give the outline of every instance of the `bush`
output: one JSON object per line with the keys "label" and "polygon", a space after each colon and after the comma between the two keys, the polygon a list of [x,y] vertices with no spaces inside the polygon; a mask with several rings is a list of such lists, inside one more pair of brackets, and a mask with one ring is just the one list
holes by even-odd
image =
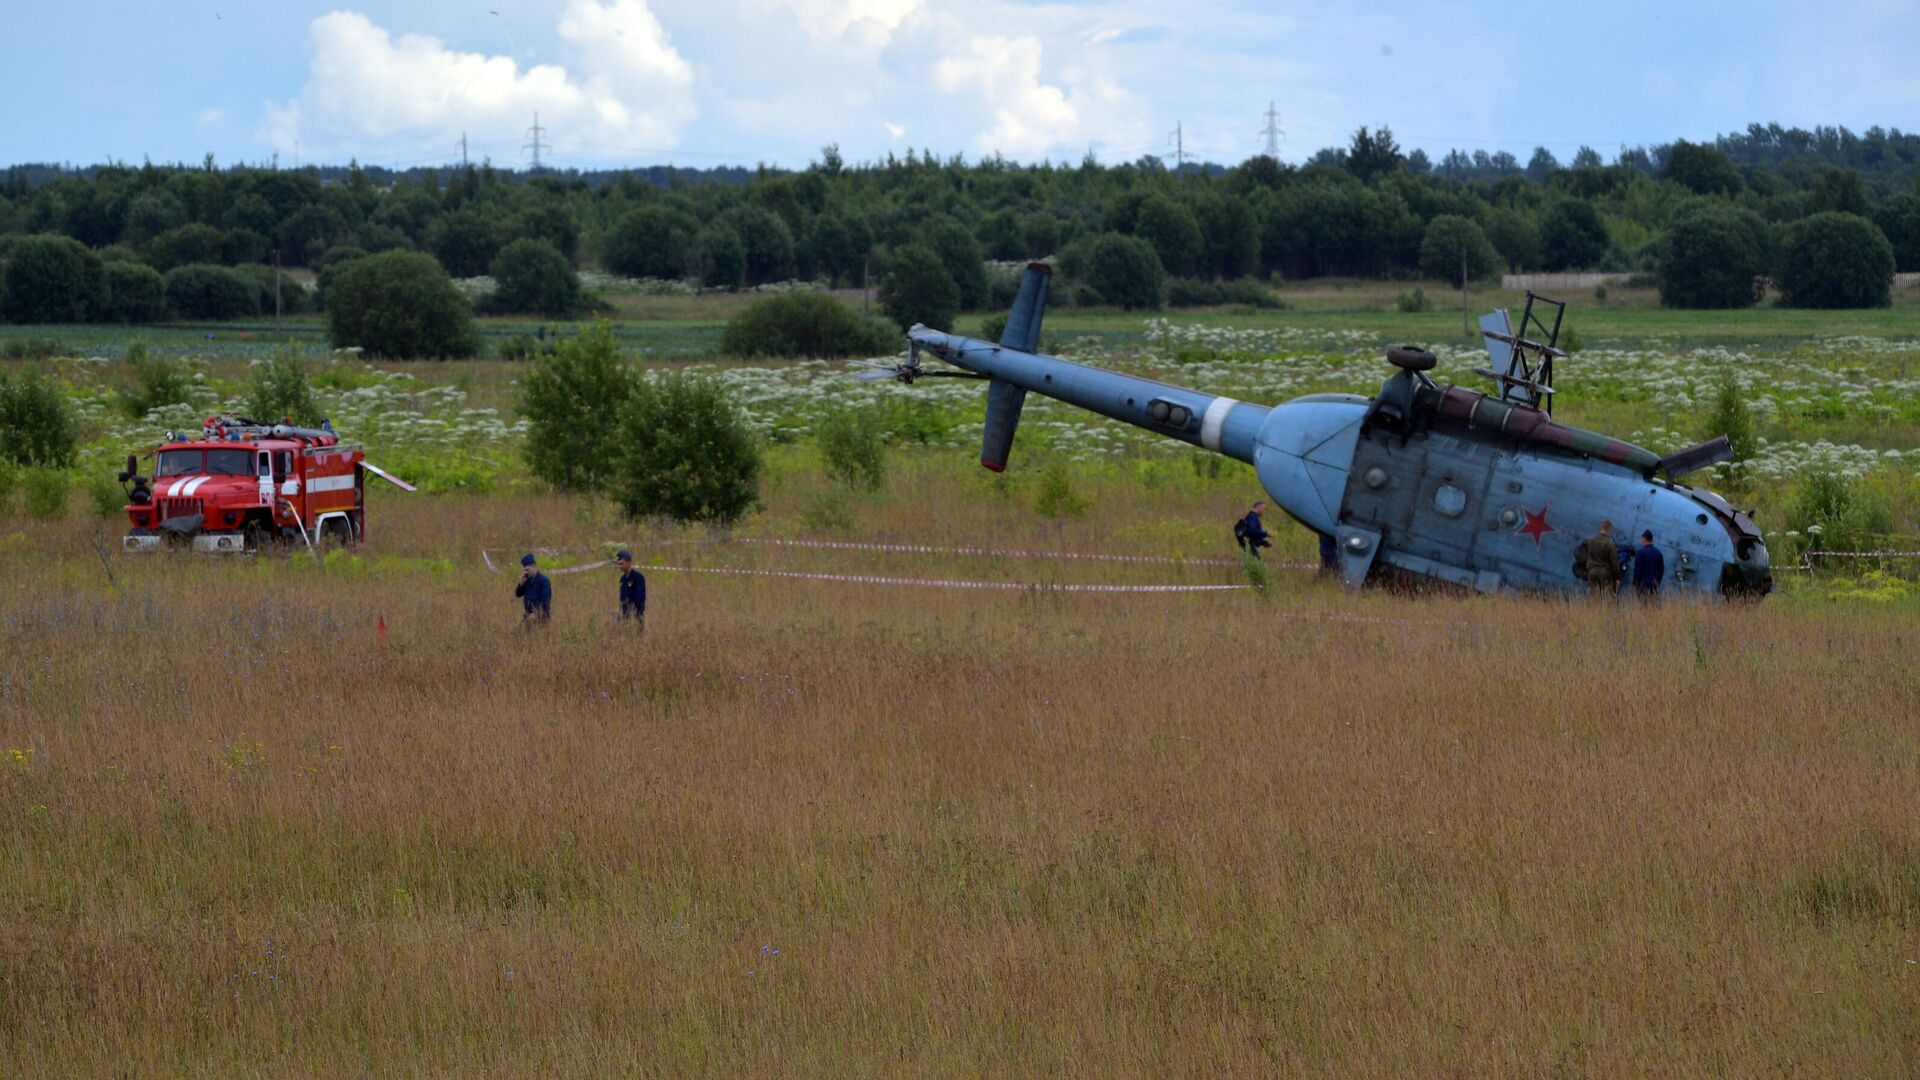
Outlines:
{"label": "bush", "polygon": [[146,249],[146,259],[155,269],[163,273],[178,267],[195,264],[217,264],[226,260],[229,237],[223,230],[202,223],[193,223],[162,232],[149,242]]}
{"label": "bush", "polygon": [[73,464],[78,438],[77,423],[71,406],[62,390],[38,371],[30,368],[14,377],[0,375],[0,458],[19,465],[35,467],[66,468]]}
{"label": "bush", "polygon": [[1757,451],[1757,436],[1752,415],[1741,394],[1737,381],[1729,374],[1721,378],[1704,437],[1710,439],[1722,435],[1727,437],[1732,448],[1734,461],[1741,462],[1750,460]]}
{"label": "bush", "polygon": [[0,350],[0,357],[10,360],[25,360],[50,359],[63,355],[67,350],[56,339],[43,337],[25,337],[8,340]]}
{"label": "bush", "polygon": [[1750,210],[1710,206],[1680,215],[1664,239],[1660,270],[1661,302],[1667,307],[1697,309],[1738,308],[1752,306],[1759,297],[1756,281],[1766,273],[1771,262],[1770,235],[1766,222]]}
{"label": "bush", "polygon": [[164,280],[159,272],[148,266],[136,263],[115,262],[106,264],[104,271],[106,302],[102,316],[111,321],[130,324],[155,322],[165,318],[167,313]]}
{"label": "bush", "polygon": [[1036,511],[1043,516],[1056,518],[1077,517],[1086,511],[1088,503],[1073,490],[1070,473],[1064,461],[1056,459],[1048,464],[1042,472],[1035,507]]}
{"label": "bush", "polygon": [[695,239],[700,230],[699,222],[686,213],[656,206],[631,211],[621,218],[601,239],[601,261],[611,272],[630,277],[669,280],[687,276],[693,262]]}
{"label": "bush", "polygon": [[1428,223],[1420,246],[1419,265],[1422,273],[1429,278],[1459,284],[1463,263],[1470,281],[1480,281],[1497,275],[1503,263],[1501,256],[1477,223],[1463,216],[1444,214],[1435,217]]}
{"label": "bush", "polygon": [[602,490],[614,474],[622,409],[633,392],[634,376],[617,355],[610,325],[603,322],[582,329],[572,338],[559,342],[550,353],[537,355],[521,384],[520,412],[530,423],[523,451],[532,474],[565,491]]}
{"label": "bush", "polygon": [[1086,282],[1108,303],[1130,310],[1156,310],[1164,305],[1165,275],[1158,255],[1150,243],[1137,237],[1108,234],[1094,240],[1086,255]]}
{"label": "bush", "polygon": [[862,355],[890,354],[898,350],[899,340],[893,328],[880,320],[865,318],[829,294],[817,292],[792,292],[758,300],[730,318],[718,347],[723,355],[746,357],[762,356],[828,358]]}
{"label": "bush", "polygon": [[851,488],[877,491],[884,485],[886,476],[885,439],[879,423],[871,412],[853,407],[840,407],[827,412],[817,424],[816,433],[828,475]]}
{"label": "bush", "polygon": [[496,356],[503,360],[525,361],[554,354],[558,350],[559,338],[537,338],[532,335],[522,333],[510,336],[501,341],[496,348]]}
{"label": "bush", "polygon": [[1785,303],[1797,307],[1831,309],[1886,307],[1891,305],[1891,287],[1895,261],[1892,246],[1872,222],[1853,214],[1829,212],[1812,215],[1787,227],[1779,281]]}
{"label": "bush", "polygon": [[236,267],[231,270],[254,287],[260,312],[264,317],[275,314],[277,287],[280,313],[286,315],[302,314],[314,308],[317,299],[302,283],[283,275],[276,283],[276,271],[272,266],[254,263]]}
{"label": "bush", "polygon": [[1225,302],[1225,295],[1219,284],[1176,277],[1168,280],[1166,284],[1165,297],[1167,305],[1174,308],[1190,308],[1221,305]]}
{"label": "bush", "polygon": [[337,348],[357,346],[374,355],[395,358],[434,357],[472,357],[480,348],[468,304],[434,258],[417,252],[392,251],[353,260],[339,266],[327,296],[331,343]]}
{"label": "bush", "polygon": [[1221,283],[1223,302],[1267,310],[1283,310],[1287,306],[1272,289],[1258,281],[1250,278],[1242,278]]}
{"label": "bush", "polygon": [[506,246],[493,260],[490,269],[498,287],[488,301],[492,309],[503,313],[536,314],[559,317],[580,310],[583,298],[579,278],[565,256],[547,240],[519,239]]}
{"label": "bush", "polygon": [[663,514],[677,521],[731,525],[757,504],[761,455],[747,420],[720,383],[709,377],[673,374],[640,382],[620,412],[618,468],[609,490],[629,519]]}
{"label": "bush", "polygon": [[316,277],[316,305],[322,308],[326,306],[329,290],[343,268],[349,263],[366,257],[369,252],[358,247],[340,245],[328,250],[322,258],[320,269]]}
{"label": "bush", "polygon": [[893,322],[904,329],[918,323],[940,330],[951,330],[959,310],[960,298],[959,289],[944,263],[932,249],[920,244],[912,244],[894,250],[887,255],[879,296],[882,308]]}
{"label": "bush", "polygon": [[1787,513],[1789,528],[1803,534],[1808,548],[1842,551],[1870,550],[1874,536],[1890,529],[1891,512],[1885,500],[1869,490],[1857,488],[1844,477],[1833,473],[1804,473]]}
{"label": "bush", "polygon": [[70,496],[70,483],[66,472],[52,468],[29,468],[24,471],[23,484],[25,510],[32,516],[44,520],[55,520],[65,516]]}
{"label": "bush", "polygon": [[167,303],[174,314],[180,318],[219,320],[258,316],[260,312],[260,288],[252,278],[222,266],[195,264],[175,268],[167,272],[164,281]]}
{"label": "bush", "polygon": [[112,519],[120,515],[127,503],[127,492],[107,474],[89,470],[82,478],[82,485],[90,507],[96,516],[103,519]]}
{"label": "bush", "polygon": [[307,378],[304,359],[288,348],[253,367],[247,405],[251,417],[259,422],[270,423],[289,422],[299,425],[315,425],[323,419]]}
{"label": "bush", "polygon": [[99,257],[78,242],[65,236],[27,236],[14,243],[5,266],[4,289],[0,294],[0,312],[8,322],[19,324],[72,323],[92,321],[104,310],[106,298],[104,266]]}
{"label": "bush", "polygon": [[136,342],[128,347],[126,361],[136,381],[136,389],[123,398],[123,407],[130,417],[138,419],[155,409],[191,401],[192,382],[182,361],[173,358],[150,356],[144,344]]}
{"label": "bush", "polygon": [[816,532],[843,532],[852,528],[856,521],[854,505],[845,492],[835,488],[811,494],[800,509],[801,522],[809,529]]}
{"label": "bush", "polygon": [[1431,303],[1421,287],[1416,287],[1410,292],[1401,294],[1396,300],[1396,310],[1403,314],[1419,313],[1429,311]]}

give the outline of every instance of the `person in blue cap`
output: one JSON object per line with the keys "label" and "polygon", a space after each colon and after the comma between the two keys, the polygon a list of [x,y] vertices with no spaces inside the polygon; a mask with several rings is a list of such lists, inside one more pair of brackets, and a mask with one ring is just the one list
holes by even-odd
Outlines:
{"label": "person in blue cap", "polygon": [[544,624],[550,620],[552,591],[549,579],[538,569],[534,555],[528,552],[521,560],[522,577],[515,590],[515,596],[522,598],[524,607],[523,624]]}
{"label": "person in blue cap", "polygon": [[619,570],[618,598],[620,617],[623,621],[633,619],[638,629],[644,630],[646,599],[646,582],[643,574],[634,567],[632,553],[623,549],[616,554],[616,564]]}

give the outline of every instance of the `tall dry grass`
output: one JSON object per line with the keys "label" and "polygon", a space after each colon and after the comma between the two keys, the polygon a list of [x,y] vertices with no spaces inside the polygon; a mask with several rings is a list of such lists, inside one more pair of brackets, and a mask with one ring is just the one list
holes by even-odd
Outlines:
{"label": "tall dry grass", "polygon": [[[474,549],[611,540],[609,523],[555,499],[386,503],[360,564],[111,559],[115,584],[69,526],[8,526],[0,608],[0,1072],[11,1074],[1245,1075],[1914,1075],[1920,1067],[1920,684],[1912,613],[1781,605],[1636,607],[1345,594],[1305,575],[1282,575],[1275,596],[979,594],[654,573],[647,636],[613,625],[608,572],[556,578],[558,619],[544,634],[517,632],[509,576],[487,574]],[[1237,499],[1209,493],[1103,500],[1089,520],[1015,525],[1009,540],[1151,552],[1168,509],[1230,513]],[[860,536],[938,531],[940,541],[1001,541],[991,502],[902,498],[868,511]],[[690,544],[707,562],[848,570],[875,565],[861,553],[743,551]],[[1059,580],[1231,580],[1232,570],[1068,566]],[[1039,567],[896,557],[925,576],[1035,580]]]}

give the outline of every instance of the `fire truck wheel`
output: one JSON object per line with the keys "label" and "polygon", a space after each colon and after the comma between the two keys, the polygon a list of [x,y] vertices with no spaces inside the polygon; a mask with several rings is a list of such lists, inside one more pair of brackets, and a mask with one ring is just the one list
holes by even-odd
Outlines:
{"label": "fire truck wheel", "polygon": [[351,535],[350,528],[343,519],[335,518],[324,522],[320,531],[319,539],[322,545],[329,546],[345,547],[350,543]]}

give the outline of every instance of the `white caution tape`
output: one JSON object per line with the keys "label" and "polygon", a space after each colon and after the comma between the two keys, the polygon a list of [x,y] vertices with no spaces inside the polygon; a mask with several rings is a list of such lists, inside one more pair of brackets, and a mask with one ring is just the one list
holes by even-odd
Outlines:
{"label": "white caution tape", "polygon": [[[946,579],[925,579],[872,575],[854,575],[728,567],[705,567],[662,565],[646,565],[645,571],[758,577],[888,586],[923,587],[984,591],[1020,591],[1038,593],[1156,594],[1237,592],[1252,589],[1250,584],[1154,584],[1132,585],[1010,582]],[[1354,623],[1368,625],[1429,626],[1454,625],[1446,622],[1332,612],[1275,613],[1277,617],[1298,621]],[[596,569],[609,564],[604,560],[595,563],[551,571],[556,575]]]}
{"label": "white caution tape", "polygon": [[1128,585],[1012,582],[906,578],[872,575],[852,575],[743,568],[648,565],[646,571],[658,571],[766,577],[877,585],[930,587],[955,589],[1095,593],[1164,593],[1237,591],[1251,589],[1247,584],[1166,584]]}
{"label": "white caution tape", "polygon": [[[1019,550],[862,542],[736,537],[724,542],[730,544],[761,545],[801,549],[863,551],[880,553],[1039,560],[1092,561],[1116,563],[1221,567],[1242,567],[1242,560],[1167,556]],[[1317,563],[1281,562],[1266,564],[1270,569],[1320,570]],[[692,543],[697,541],[676,540],[646,542],[633,545],[635,549]],[[563,549],[537,548],[537,552],[544,555],[564,554]],[[481,552],[490,570],[494,568],[488,555],[489,549],[482,548]],[[588,567],[578,567],[552,571],[556,573],[574,572]],[[593,565],[605,566],[605,561]]]}
{"label": "white caution tape", "polygon": [[553,576],[583,572],[601,568],[611,564],[611,560],[602,560],[577,566],[556,569],[550,572]]}
{"label": "white caution tape", "polygon": [[[1242,565],[1241,560],[1188,558],[1171,556],[1133,555],[1071,552],[1010,550],[969,547],[946,547],[923,545],[751,538],[736,538],[731,542],[811,549],[869,551],[886,553],[943,555],[969,557],[1095,561],[1118,563],[1236,567]],[[1315,565],[1298,563],[1275,563],[1274,568],[1315,569]]]}

